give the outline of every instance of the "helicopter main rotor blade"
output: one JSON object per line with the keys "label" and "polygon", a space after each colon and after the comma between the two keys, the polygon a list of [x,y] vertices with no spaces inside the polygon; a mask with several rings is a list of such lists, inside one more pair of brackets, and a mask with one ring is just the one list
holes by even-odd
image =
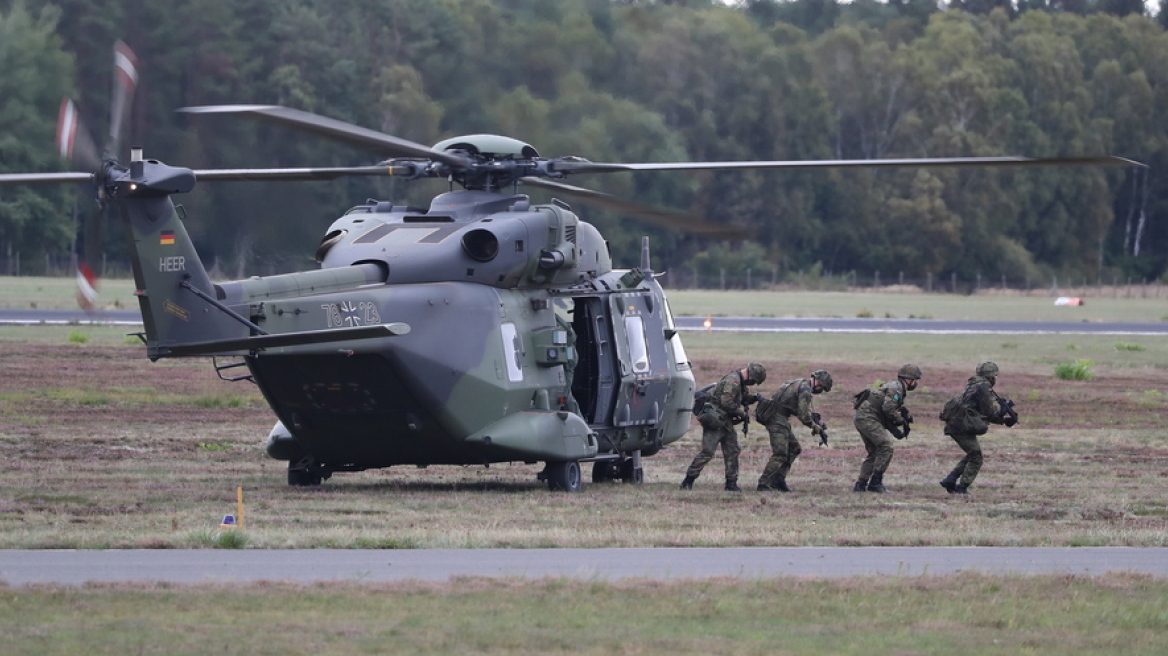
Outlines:
{"label": "helicopter main rotor blade", "polygon": [[41,184],[60,184],[84,182],[91,182],[94,177],[94,173],[76,172],[54,172],[52,173],[22,173],[0,174],[0,185]]}
{"label": "helicopter main rotor blade", "polygon": [[553,163],[552,170],[565,173],[594,173],[636,171],[695,170],[772,169],[844,168],[917,167],[975,167],[979,166],[1002,167],[1065,166],[1146,166],[1141,163],[1125,158],[1112,156],[1083,157],[1033,158],[1005,157],[927,158],[845,160],[765,161],[685,162],[646,163],[609,163],[565,161]]}
{"label": "helicopter main rotor blade", "polygon": [[185,107],[177,111],[194,114],[230,113],[245,114],[273,123],[322,135],[334,140],[385,156],[404,157],[418,157],[441,162],[452,167],[461,168],[469,164],[466,159],[452,153],[436,150],[421,144],[312,113],[275,105],[220,105],[212,106]]}
{"label": "helicopter main rotor blade", "polygon": [[532,177],[524,177],[519,180],[528,185],[549,189],[594,205],[618,212],[638,219],[650,224],[700,235],[730,239],[745,238],[749,234],[743,229],[732,226],[716,224],[691,214],[666,210],[625,200],[597,191]]}
{"label": "helicopter main rotor blade", "polygon": [[410,177],[415,174],[416,168],[406,165],[388,165],[382,166],[314,168],[239,169],[215,169],[193,170],[197,181],[297,181],[330,180],[351,176],[395,176]]}

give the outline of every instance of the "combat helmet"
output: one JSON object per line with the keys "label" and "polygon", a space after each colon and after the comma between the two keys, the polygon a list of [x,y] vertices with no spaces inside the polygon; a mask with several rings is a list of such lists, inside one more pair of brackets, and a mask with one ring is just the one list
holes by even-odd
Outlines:
{"label": "combat helmet", "polygon": [[755,362],[748,365],[746,369],[747,371],[747,377],[755,384],[760,384],[766,380],[766,372],[765,368],[762,364]]}
{"label": "combat helmet", "polygon": [[977,367],[976,374],[979,376],[990,378],[998,377],[999,371],[999,367],[992,361],[981,362]]}
{"label": "combat helmet", "polygon": [[921,379],[921,371],[919,367],[913,364],[905,364],[899,369],[897,374],[899,378],[914,379]]}
{"label": "combat helmet", "polygon": [[812,372],[811,377],[814,380],[819,382],[824,392],[830,392],[833,385],[832,377],[828,371],[820,369]]}

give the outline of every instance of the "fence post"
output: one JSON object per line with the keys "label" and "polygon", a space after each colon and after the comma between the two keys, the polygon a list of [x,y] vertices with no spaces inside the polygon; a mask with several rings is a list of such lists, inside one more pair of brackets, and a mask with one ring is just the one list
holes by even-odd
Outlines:
{"label": "fence post", "polygon": [[956,294],[957,290],[956,277],[956,272],[951,273],[951,292]]}
{"label": "fence post", "polygon": [[752,283],[752,268],[748,268],[746,271],[746,289],[749,290],[753,288]]}
{"label": "fence post", "polygon": [[720,268],[720,289],[725,292],[726,287],[725,278],[726,276],[724,268]]}
{"label": "fence post", "polygon": [[926,287],[927,292],[931,293],[933,289],[933,275],[931,272],[927,272]]}
{"label": "fence post", "polygon": [[874,288],[879,288],[880,286],[880,274],[879,270],[876,270],[874,274]]}

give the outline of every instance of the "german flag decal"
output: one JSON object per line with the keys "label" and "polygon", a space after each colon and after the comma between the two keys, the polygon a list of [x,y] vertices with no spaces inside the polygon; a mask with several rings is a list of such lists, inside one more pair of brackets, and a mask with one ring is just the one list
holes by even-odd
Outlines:
{"label": "german flag decal", "polygon": [[175,244],[175,237],[173,231],[164,231],[160,233],[160,245],[171,245]]}

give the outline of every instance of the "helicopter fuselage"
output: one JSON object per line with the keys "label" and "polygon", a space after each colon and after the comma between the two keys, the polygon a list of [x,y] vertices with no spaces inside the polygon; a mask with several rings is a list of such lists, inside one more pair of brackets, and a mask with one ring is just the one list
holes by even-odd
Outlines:
{"label": "helicopter fuselage", "polygon": [[[356,207],[331,225],[318,251],[322,269],[214,284],[215,300],[243,320],[234,330],[268,335],[313,335],[392,323],[409,326],[408,332],[393,336],[237,350],[279,421],[269,437],[268,454],[311,472],[360,470],[402,464],[414,465],[624,459],[630,454],[649,455],[683,435],[689,424],[693,377],[659,283],[640,269],[614,270],[601,234],[561,204],[531,205],[526,197],[462,190],[441,195],[425,211],[376,202]],[[182,354],[181,345],[168,346],[158,334],[150,343],[154,357]],[[178,265],[160,255],[157,276]],[[166,299],[190,317],[189,303]]]}

